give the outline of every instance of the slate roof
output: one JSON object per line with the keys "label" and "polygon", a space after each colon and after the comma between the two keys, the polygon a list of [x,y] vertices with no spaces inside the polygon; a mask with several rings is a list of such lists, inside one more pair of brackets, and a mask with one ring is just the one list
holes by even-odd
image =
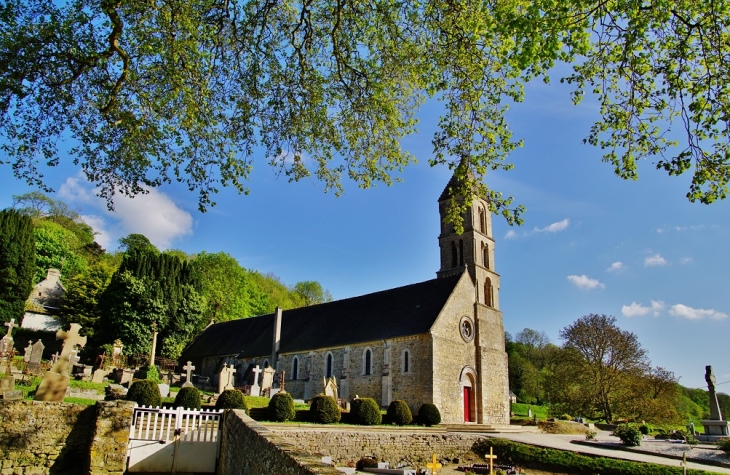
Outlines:
{"label": "slate roof", "polygon": [[[462,275],[455,275],[365,295],[302,308],[283,311],[282,321],[280,353],[302,352],[325,347],[339,346],[383,339],[428,333]],[[243,358],[267,355],[271,354],[273,337],[274,314],[260,316],[214,324],[205,329],[180,356],[182,361],[206,357],[236,354]]]}

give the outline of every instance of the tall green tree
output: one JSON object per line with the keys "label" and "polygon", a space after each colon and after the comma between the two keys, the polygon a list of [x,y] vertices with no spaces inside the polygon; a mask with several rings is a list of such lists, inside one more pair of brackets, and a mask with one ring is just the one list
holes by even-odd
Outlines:
{"label": "tall green tree", "polygon": [[109,284],[117,266],[109,258],[92,263],[87,269],[65,281],[66,290],[61,309],[61,314],[68,323],[79,323],[82,327],[84,334],[90,337],[93,344],[95,335],[100,331],[99,327],[102,323],[101,307],[99,303],[102,294]]}
{"label": "tall green tree", "polygon": [[66,203],[60,200],[56,200],[41,192],[37,191],[32,191],[27,193],[19,195],[13,195],[13,207],[23,214],[30,216],[36,223],[42,220],[53,221],[76,235],[78,241],[79,247],[89,246],[89,249],[93,254],[94,234],[93,228],[84,222],[80,215],[69,207]]}
{"label": "tall green tree", "polygon": [[[550,69],[558,63],[572,64],[573,72],[563,79],[575,86],[574,103],[591,93],[598,97],[598,117],[588,132],[586,141],[603,149],[617,176],[636,179],[638,158],[654,157],[657,167],[673,175],[692,172],[688,199],[707,203],[726,197],[730,168],[730,124],[728,120],[730,71],[725,66],[730,49],[729,0],[668,2],[544,0],[358,2],[351,0],[313,2],[193,0],[99,1],[8,0],[0,6],[0,131],[3,151],[15,174],[34,184],[43,184],[38,157],[55,166],[62,158],[57,147],[59,136],[77,139],[70,154],[110,203],[116,192],[135,194],[176,178],[198,192],[201,209],[210,205],[219,186],[232,186],[242,193],[251,173],[256,146],[265,147],[265,160],[293,181],[315,174],[327,191],[341,192],[343,175],[363,187],[389,182],[415,158],[401,148],[401,138],[416,131],[416,113],[427,98],[439,98],[444,108],[433,137],[433,165],[465,163],[457,171],[465,180],[455,195],[487,195],[491,209],[516,222],[522,209],[481,183],[487,171],[512,168],[505,158],[521,142],[512,136],[507,119],[508,103],[522,102],[524,85],[535,78],[548,81]],[[676,145],[668,131],[679,127],[682,142]],[[462,221],[457,208],[449,218]]]}
{"label": "tall green tree", "polygon": [[24,304],[32,289],[35,269],[35,243],[33,235],[33,226],[30,218],[10,209],[0,210],[0,321],[7,322],[14,318],[16,322],[19,322],[24,312]]}
{"label": "tall green tree", "polygon": [[36,264],[35,279],[36,283],[45,278],[49,268],[55,268],[60,270],[65,278],[70,278],[84,271],[88,264],[86,259],[84,246],[80,243],[76,234],[51,220],[43,219],[36,222],[33,230],[36,246]]}
{"label": "tall green tree", "polygon": [[133,252],[125,255],[120,266],[112,277],[100,300],[101,318],[97,343],[110,343],[117,339],[121,340],[130,353],[146,353],[150,348],[153,323],[157,325],[159,348],[159,354],[171,358],[177,358],[185,345],[205,326],[205,302],[198,292],[199,284],[190,264],[174,255],[143,252]]}
{"label": "tall green tree", "polygon": [[304,282],[299,282],[294,286],[293,291],[301,297],[304,301],[304,305],[308,306],[332,301],[332,297],[329,290],[323,288],[319,282],[315,281],[302,281]]}
{"label": "tall green tree", "polygon": [[141,234],[134,233],[119,239],[120,247],[120,251],[126,254],[129,254],[137,252],[159,254],[160,252],[151,242],[147,237]]}

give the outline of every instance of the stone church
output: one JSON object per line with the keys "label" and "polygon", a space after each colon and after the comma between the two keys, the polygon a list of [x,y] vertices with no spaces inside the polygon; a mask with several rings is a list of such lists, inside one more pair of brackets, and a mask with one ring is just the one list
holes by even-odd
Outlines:
{"label": "stone church", "polygon": [[198,374],[214,379],[224,364],[234,364],[238,376],[248,377],[252,365],[271,366],[280,375],[284,370],[286,390],[295,398],[308,399],[322,392],[325,378],[335,378],[340,398],[371,397],[384,406],[397,399],[406,400],[414,414],[423,403],[433,403],[440,409],[443,423],[509,424],[509,389],[502,314],[499,308],[499,276],[495,271],[491,216],[486,201],[475,198],[465,219],[463,234],[457,234],[443,219],[450,201],[449,189],[455,185],[453,177],[439,199],[441,230],[439,241],[441,266],[433,280],[356,297],[249,318],[209,325],[183,352],[180,362],[192,361]]}

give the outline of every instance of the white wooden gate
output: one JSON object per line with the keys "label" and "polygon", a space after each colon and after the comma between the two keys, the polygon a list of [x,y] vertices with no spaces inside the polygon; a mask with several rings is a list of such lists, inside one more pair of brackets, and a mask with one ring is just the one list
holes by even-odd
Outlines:
{"label": "white wooden gate", "polygon": [[188,472],[215,472],[220,448],[222,411],[191,410],[182,408],[172,409],[145,407],[134,408],[130,435],[128,465],[128,472],[160,472],[165,473]]}

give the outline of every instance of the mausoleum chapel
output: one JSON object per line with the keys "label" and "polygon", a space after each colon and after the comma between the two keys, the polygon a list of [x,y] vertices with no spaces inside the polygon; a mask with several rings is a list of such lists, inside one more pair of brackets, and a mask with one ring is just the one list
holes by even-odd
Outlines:
{"label": "mausoleum chapel", "polygon": [[450,201],[449,190],[457,185],[453,177],[439,198],[441,229],[439,240],[441,264],[435,279],[361,296],[249,318],[209,325],[183,352],[181,362],[192,361],[198,374],[216,383],[220,370],[234,366],[235,387],[251,385],[260,373],[256,366],[268,369],[278,387],[283,372],[285,390],[294,397],[306,400],[335,387],[339,399],[350,400],[356,396],[373,398],[385,407],[395,399],[406,400],[414,414],[423,403],[433,403],[440,409],[443,423],[509,424],[508,368],[502,314],[499,308],[499,275],[495,272],[491,214],[484,199],[474,198],[464,221],[464,232],[458,235],[443,219]]}

